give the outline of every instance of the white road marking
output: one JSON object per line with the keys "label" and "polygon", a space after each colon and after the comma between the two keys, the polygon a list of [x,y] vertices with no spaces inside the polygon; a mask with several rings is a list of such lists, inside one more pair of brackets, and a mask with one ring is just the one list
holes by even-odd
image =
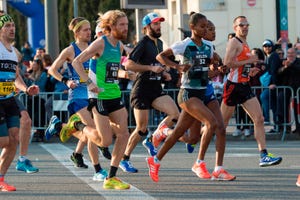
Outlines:
{"label": "white road marking", "polygon": [[[102,196],[107,199],[113,200],[115,199],[120,200],[124,199],[139,200],[141,199],[146,200],[153,200],[155,199],[132,185],[130,189],[128,190],[107,190],[103,189],[102,184],[102,182],[93,181],[92,178],[92,174],[94,174],[94,172],[92,168],[85,169],[75,168],[72,163],[66,155],[70,155],[74,152],[71,149],[61,144],[40,144],[41,148],[42,147],[50,153],[64,166],[68,169],[76,176],[85,182],[92,188]],[[89,161],[85,159],[84,162],[90,166],[92,166],[92,165]]]}

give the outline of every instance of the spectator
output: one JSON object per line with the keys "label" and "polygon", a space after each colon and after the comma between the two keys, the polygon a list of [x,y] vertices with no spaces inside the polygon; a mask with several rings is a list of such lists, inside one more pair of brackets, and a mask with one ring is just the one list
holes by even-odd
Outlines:
{"label": "spectator", "polygon": [[21,53],[23,58],[23,64],[27,66],[28,68],[30,64],[30,61],[32,61],[34,54],[34,52],[30,45],[31,44],[27,41],[26,41],[21,49]]}
{"label": "spectator", "polygon": [[[266,56],[266,60],[265,61],[266,67],[265,72],[268,72],[270,76],[270,82],[263,87],[268,87],[263,90],[260,96],[264,119],[265,124],[269,124],[270,122],[270,116],[269,114],[271,109],[273,113],[273,121],[277,121],[274,118],[276,111],[276,94],[277,74],[278,70],[281,66],[281,61],[279,55],[276,53],[274,44],[271,40],[267,39],[263,42],[263,50]],[[270,132],[276,132],[276,129],[271,129]]]}
{"label": "spectator", "polygon": [[[300,88],[300,82],[299,78],[300,74],[300,59],[298,58],[297,57],[297,53],[295,48],[289,48],[287,51],[287,58],[288,59],[283,62],[283,66],[278,70],[280,85],[285,86],[291,86],[295,95],[298,88],[299,86]],[[279,124],[286,123],[290,123],[288,122],[289,116],[289,106],[292,98],[290,90],[280,90],[277,97],[278,99],[278,105],[283,105],[279,107],[278,106],[277,111],[278,122]],[[296,133],[300,133],[300,125],[298,122],[298,120],[295,120],[296,124],[296,129],[292,132]],[[294,115],[295,119],[297,119],[298,112],[297,111],[297,106],[294,106]],[[295,101],[296,103],[296,98]]]}
{"label": "spectator", "polygon": [[[34,96],[30,98],[29,97],[28,106],[28,111],[35,127],[41,127],[45,126],[45,97],[40,95],[38,96]],[[27,86],[35,85],[39,86],[40,92],[46,92],[47,74],[47,73],[44,69],[43,65],[42,60],[38,59],[36,59],[32,61],[31,60],[30,64],[32,71],[26,81]],[[42,129],[37,129],[34,136],[35,136],[37,142],[38,141],[43,141],[43,138],[44,134]]]}

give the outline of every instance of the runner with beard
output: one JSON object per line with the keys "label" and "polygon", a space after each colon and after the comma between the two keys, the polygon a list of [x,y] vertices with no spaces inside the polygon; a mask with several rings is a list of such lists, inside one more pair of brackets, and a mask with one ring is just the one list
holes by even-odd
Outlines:
{"label": "runner with beard", "polygon": [[[128,60],[125,64],[126,69],[136,72],[137,76],[132,88],[130,97],[131,105],[134,110],[134,114],[136,123],[136,127],[130,136],[123,159],[120,163],[120,167],[123,171],[133,173],[139,172],[129,161],[130,155],[137,144],[143,136],[147,136],[148,132],[147,128],[148,124],[148,115],[151,108],[153,108],[168,115],[162,120],[154,134],[156,137],[152,137],[155,147],[156,141],[160,141],[166,138],[166,132],[164,133],[160,132],[160,127],[167,127],[171,128],[177,120],[179,115],[179,111],[175,103],[172,98],[164,93],[161,86],[162,80],[171,80],[171,75],[167,73],[167,69],[156,60],[156,56],[163,50],[163,42],[159,39],[161,35],[161,22],[165,21],[164,17],[160,17],[155,13],[149,13],[143,18],[142,23],[145,36],[141,39],[129,56]],[[151,136],[143,140],[143,144],[147,149],[151,156],[156,155],[156,148],[154,148],[150,140]]]}
{"label": "runner with beard", "polygon": [[[124,47],[121,41],[126,39],[128,31],[128,18],[124,12],[117,10],[112,10],[106,12],[101,18],[100,26],[105,34],[98,38],[78,56],[73,60],[72,64],[82,80],[87,83],[89,100],[88,110],[92,112],[97,131],[101,134],[104,146],[108,146],[113,143],[113,138],[115,135],[114,146],[111,161],[109,175],[104,181],[103,186],[104,189],[114,189],[121,190],[130,188],[129,184],[122,181],[116,177],[118,167],[124,153],[129,136],[128,127],[128,113],[121,99],[121,92],[118,83],[118,71],[120,68],[121,55],[124,49]],[[83,64],[85,62],[90,59],[90,66],[88,74],[85,72]]]}

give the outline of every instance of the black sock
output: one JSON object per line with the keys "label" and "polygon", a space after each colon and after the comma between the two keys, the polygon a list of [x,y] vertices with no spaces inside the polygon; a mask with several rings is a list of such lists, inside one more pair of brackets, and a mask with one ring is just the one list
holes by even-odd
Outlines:
{"label": "black sock", "polygon": [[264,149],[260,151],[260,154],[261,158],[262,158],[267,155],[268,155],[268,153],[266,149]]}
{"label": "black sock", "polygon": [[118,167],[111,166],[110,168],[109,177],[107,178],[111,178],[116,176],[116,173],[118,169]]}
{"label": "black sock", "polygon": [[130,158],[131,157],[124,154],[123,159],[124,160],[129,160]]}
{"label": "black sock", "polygon": [[75,129],[80,131],[84,131],[83,130],[86,125],[84,124],[80,121],[79,122],[75,122],[74,125]]}
{"label": "black sock", "polygon": [[101,171],[101,169],[102,169],[100,164],[99,163],[95,165],[94,166],[95,172],[97,173]]}

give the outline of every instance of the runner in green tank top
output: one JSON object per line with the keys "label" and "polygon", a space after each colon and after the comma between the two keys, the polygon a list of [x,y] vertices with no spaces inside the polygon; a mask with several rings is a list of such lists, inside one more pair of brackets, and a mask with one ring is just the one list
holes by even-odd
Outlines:
{"label": "runner in green tank top", "polygon": [[[85,50],[73,60],[72,64],[82,80],[86,82],[88,86],[89,100],[89,109],[92,111],[97,130],[101,134],[105,144],[108,145],[112,144],[113,133],[116,137],[116,138],[114,147],[112,153],[111,165],[108,178],[104,180],[103,187],[105,189],[129,189],[130,185],[116,178],[116,173],[125,150],[129,136],[127,118],[128,114],[121,99],[121,92],[117,81],[121,55],[123,48],[120,40],[126,39],[128,31],[128,20],[126,14],[118,10],[112,10],[107,12],[102,16],[100,25],[106,36],[97,39]],[[93,57],[90,63],[89,74],[85,73],[82,63]]]}

